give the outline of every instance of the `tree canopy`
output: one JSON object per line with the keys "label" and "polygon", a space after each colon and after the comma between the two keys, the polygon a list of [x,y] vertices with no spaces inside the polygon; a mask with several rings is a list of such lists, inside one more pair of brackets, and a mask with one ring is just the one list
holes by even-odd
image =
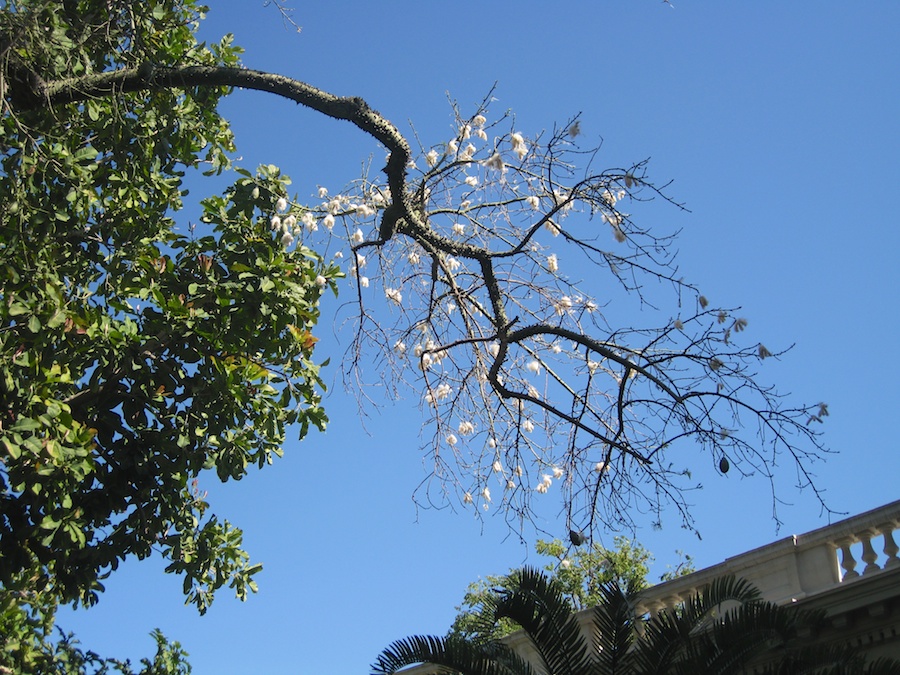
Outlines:
{"label": "tree canopy", "polygon": [[[10,0],[0,13],[0,90],[3,102],[0,166],[0,358],[4,364],[0,390],[0,582],[8,593],[48,589],[57,599],[91,601],[122,558],[160,552],[183,578],[186,597],[203,611],[223,584],[245,596],[258,569],[241,548],[241,530],[213,515],[193,480],[205,469],[235,480],[279,454],[289,426],[300,436],[327,423],[319,401],[323,387],[312,351],[321,295],[343,273],[355,281],[355,331],[342,367],[354,392],[365,400],[374,380],[390,395],[417,391],[428,432],[422,449],[433,470],[417,494],[421,503],[451,503],[501,515],[520,530],[545,494],[558,491],[567,523],[589,533],[674,504],[688,528],[693,524],[682,491],[693,485],[684,449],[697,446],[719,470],[771,476],[786,455],[804,482],[823,449],[813,425],[828,413],[825,404],[794,404],[758,378],[756,368],[773,353],[759,341],[745,341],[747,320],[713,304],[676,269],[671,234],[646,228],[629,212],[666,193],[651,181],[645,160],[621,168],[597,168],[592,145],[583,145],[577,117],[535,138],[522,135],[512,114],[492,114],[489,96],[471,111],[454,108],[454,135],[413,148],[398,128],[358,97],[338,97],[304,82],[243,67],[229,36],[209,45],[195,37],[205,9],[193,0]],[[313,204],[288,193],[289,180],[273,165],[250,172],[232,165],[233,138],[217,104],[239,87],[267,92],[353,125],[385,147],[386,163]],[[200,223],[175,222],[185,198],[184,174],[195,167],[211,175],[234,169],[235,183],[222,194],[200,201]],[[567,277],[567,260],[581,260],[606,279],[605,285]],[[645,307],[648,325],[635,325],[623,307]],[[381,306],[362,290],[380,287]]]}
{"label": "tree canopy", "polygon": [[[550,560],[542,568],[574,611],[578,611],[598,605],[604,600],[603,588],[613,580],[638,592],[652,584],[647,575],[654,556],[640,544],[620,536],[615,538],[613,549],[606,549],[595,542],[588,547],[567,546],[560,540],[538,540],[535,545],[536,553]],[[507,575],[490,575],[469,584],[448,635],[481,642],[490,639],[499,639],[519,628],[507,618],[496,620],[492,613],[491,597],[502,589],[511,590],[515,587],[518,570],[511,570]],[[694,571],[691,557],[679,552],[680,562],[660,576],[660,580],[665,581]]]}
{"label": "tree canopy", "polygon": [[233,187],[202,202],[201,224],[178,229],[174,216],[182,207],[184,170],[198,165],[215,174],[228,167],[233,137],[216,107],[227,87],[163,88],[60,104],[20,97],[32,75],[50,81],[154,63],[234,67],[238,51],[227,38],[212,47],[198,43],[194,33],[200,9],[193,3],[100,3],[12,2],[0,13],[4,103],[0,190],[2,213],[0,303],[2,379],[0,383],[0,489],[0,581],[8,591],[32,591],[48,583],[61,600],[93,601],[101,579],[127,556],[147,557],[155,547],[169,562],[168,571],[183,574],[186,597],[203,612],[216,588],[230,584],[241,597],[251,588],[256,570],[241,547],[241,531],[212,515],[194,480],[202,470],[214,470],[222,480],[241,478],[251,465],[263,466],[279,453],[289,427],[301,436],[327,422],[320,404],[321,383],[312,356],[319,297],[340,273],[303,245],[285,246],[282,234],[270,231],[272,216],[292,217],[285,198],[289,180],[274,167],[262,167],[257,175],[241,170]]}

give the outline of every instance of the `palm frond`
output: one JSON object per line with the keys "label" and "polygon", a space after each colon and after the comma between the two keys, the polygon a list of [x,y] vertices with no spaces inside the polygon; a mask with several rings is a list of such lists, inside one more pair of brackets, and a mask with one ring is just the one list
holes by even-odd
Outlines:
{"label": "palm frond", "polygon": [[501,643],[480,644],[454,637],[412,636],[393,643],[381,653],[372,666],[372,675],[391,675],[408,666],[416,664],[430,664],[436,666],[435,675],[446,675],[458,673],[465,675],[536,675],[528,662]]}
{"label": "palm frond", "polygon": [[510,575],[511,588],[499,592],[495,612],[496,618],[505,617],[519,624],[529,637],[549,672],[560,675],[586,673],[594,662],[587,642],[573,610],[558,584],[541,571],[527,567]]}
{"label": "palm frond", "polygon": [[599,590],[601,601],[592,611],[594,652],[599,656],[600,672],[610,675],[632,672],[631,666],[634,660],[631,651],[638,634],[638,624],[643,620],[634,615],[634,603],[638,593],[637,583],[630,579],[624,590],[619,580],[615,579],[603,585]]}

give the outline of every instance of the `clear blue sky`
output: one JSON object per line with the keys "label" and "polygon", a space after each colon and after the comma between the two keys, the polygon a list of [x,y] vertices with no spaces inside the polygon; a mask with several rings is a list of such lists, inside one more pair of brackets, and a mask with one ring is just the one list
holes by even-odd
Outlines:
{"label": "clear blue sky", "polygon": [[[900,177],[900,41],[900,4],[892,0],[845,2],[702,2],[675,0],[674,9],[656,0],[604,0],[600,2],[323,2],[298,4],[295,17],[303,33],[285,29],[277,11],[258,0],[209,0],[208,39],[233,31],[247,66],[286,74],[339,94],[361,96],[407,132],[410,120],[426,144],[447,139],[451,129],[447,92],[465,109],[475,106],[497,81],[495,111],[514,110],[521,130],[531,135],[581,111],[584,133],[605,139],[599,161],[617,167],[652,156],[650,173],[692,212],[656,205],[632,213],[640,223],[683,231],[678,241],[682,272],[718,304],[742,307],[754,339],[771,346],[797,345],[782,362],[767,361],[761,376],[802,401],[829,402],[826,443],[839,453],[815,470],[831,507],[854,514],[897,499],[900,467],[890,421],[900,408],[900,362],[897,358],[900,227],[896,204]],[[252,558],[265,564],[258,594],[242,605],[223,592],[205,618],[183,605],[179,579],[163,575],[160,560],[125,564],[111,579],[97,608],[62,615],[60,623],[101,654],[137,658],[153,649],[147,633],[156,626],[185,645],[197,675],[243,673],[361,673],[391,640],[415,633],[444,633],[469,581],[537,559],[498,522],[447,511],[416,512],[410,495],[423,476],[417,405],[409,399],[360,422],[355,404],[332,369],[328,432],[288,446],[285,459],[235,485],[220,487],[213,476],[203,479],[215,512],[243,527]],[[236,92],[226,104],[245,167],[274,162],[290,175],[301,197],[323,184],[335,191],[356,177],[375,147],[361,132],[258,93]],[[812,495],[793,492],[791,466],[785,465],[781,532],[775,531],[767,482],[708,476],[705,490],[691,496],[703,540],[681,530],[674,515],[660,531],[642,528],[636,537],[657,555],[656,578],[682,548],[702,567],[770,541],[826,524]],[[319,330],[323,352],[339,358],[346,345],[326,311]],[[550,518],[545,527],[564,536],[563,523]]]}

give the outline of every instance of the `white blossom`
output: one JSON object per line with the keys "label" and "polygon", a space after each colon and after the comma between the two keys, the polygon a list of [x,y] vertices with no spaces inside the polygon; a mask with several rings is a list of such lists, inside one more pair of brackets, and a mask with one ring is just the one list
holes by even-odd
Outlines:
{"label": "white blossom", "polygon": [[563,315],[571,309],[573,304],[571,298],[567,296],[562,296],[554,305],[555,310],[558,315]]}
{"label": "white blossom", "polygon": [[547,258],[548,271],[552,273],[557,273],[559,268],[558,263],[557,254],[550,254]]}
{"label": "white blossom", "polygon": [[433,395],[430,393],[426,398],[429,402],[436,401],[441,401],[447,398],[451,394],[452,390],[446,383],[442,383],[433,390]]}
{"label": "white blossom", "polygon": [[484,164],[487,168],[498,171],[505,171],[505,165],[503,161],[502,156],[496,151],[489,159],[485,160]]}
{"label": "white blossom", "polygon": [[399,289],[389,288],[385,288],[385,294],[386,298],[390,300],[399,305],[402,301],[402,295]]}
{"label": "white blossom", "polygon": [[521,161],[527,154],[527,147],[523,137],[519,132],[512,133],[510,138],[513,150]]}
{"label": "white blossom", "polygon": [[315,232],[318,228],[317,221],[312,212],[306,211],[301,218],[301,222],[306,229],[310,232]]}
{"label": "white blossom", "polygon": [[280,197],[276,203],[276,211],[282,212],[286,210],[288,206],[288,203],[285,197]]}

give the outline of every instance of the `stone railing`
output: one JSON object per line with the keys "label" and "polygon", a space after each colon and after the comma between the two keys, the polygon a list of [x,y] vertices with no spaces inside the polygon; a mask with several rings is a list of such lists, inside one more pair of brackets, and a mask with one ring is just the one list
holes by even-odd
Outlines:
{"label": "stone railing", "polygon": [[639,613],[652,612],[676,606],[712,580],[725,575],[733,575],[746,579],[755,585],[766,600],[784,604],[810,597],[856,580],[900,566],[895,536],[900,538],[900,500],[801,535],[795,535],[733,557],[719,564],[650,588],[643,594],[637,608]]}

